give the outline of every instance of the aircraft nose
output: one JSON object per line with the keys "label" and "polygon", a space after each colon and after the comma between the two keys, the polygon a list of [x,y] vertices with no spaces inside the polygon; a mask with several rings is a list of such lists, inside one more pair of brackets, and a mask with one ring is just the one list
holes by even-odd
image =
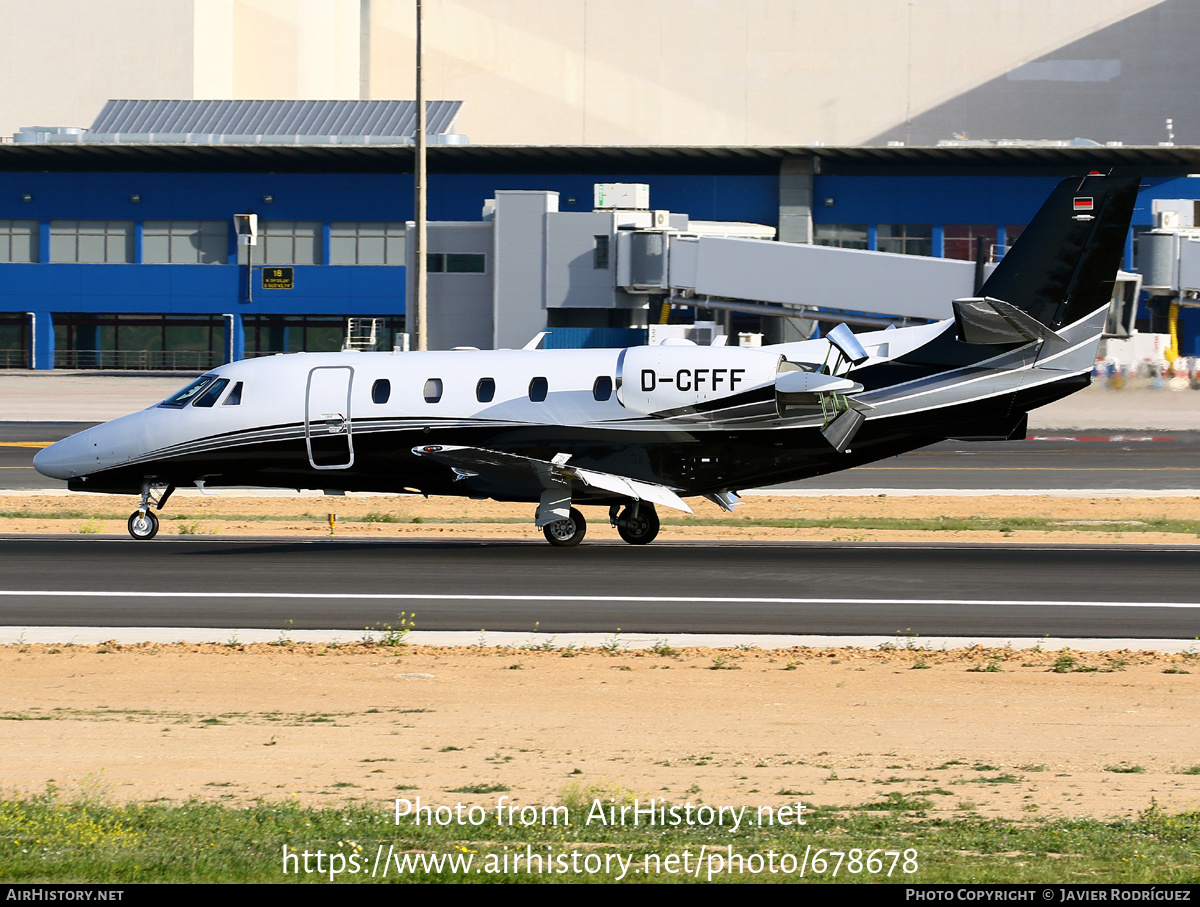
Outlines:
{"label": "aircraft nose", "polygon": [[33,458],[33,466],[40,473],[48,477],[66,480],[88,472],[90,466],[94,468],[94,457],[89,461],[90,445],[81,433],[59,441],[39,451]]}

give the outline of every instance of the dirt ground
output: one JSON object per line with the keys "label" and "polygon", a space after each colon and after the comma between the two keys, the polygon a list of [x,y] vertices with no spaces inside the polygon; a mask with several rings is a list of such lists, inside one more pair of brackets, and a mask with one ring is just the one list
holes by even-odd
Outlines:
{"label": "dirt ground", "polygon": [[569,786],[713,805],[863,804],[894,796],[928,800],[936,813],[1044,817],[1131,815],[1155,803],[1170,811],[1200,808],[1200,742],[1194,719],[1200,704],[1200,656],[1124,652],[1103,654],[978,649],[938,652],[902,649],[685,650],[546,649],[530,646],[503,649],[280,644],[9,646],[0,650],[0,754],[5,792],[38,793],[51,783],[66,793],[134,800],[205,798],[243,804],[259,797],[319,804],[421,797],[424,804],[494,803],[502,791],[520,805],[555,804]]}
{"label": "dirt ground", "polygon": [[[1200,809],[1200,655],[994,650],[847,649],[624,651],[618,646],[581,652],[532,636],[526,646],[506,649],[302,644],[87,646],[18,645],[0,649],[0,792],[37,793],[51,783],[65,792],[130,800],[205,798],[241,804],[259,797],[316,804],[422,797],[424,803],[493,805],[504,794],[525,805],[554,804],[570,786],[719,805],[863,804],[902,794],[948,816],[973,812],[1010,817],[1131,815],[1155,803],[1169,810]],[[662,539],[824,539],[1196,543],[1192,535],[1094,531],[1097,523],[1198,517],[1198,498],[922,497],[750,497],[736,515],[758,519],[843,517],[1034,516],[1062,520],[1066,532],[935,532],[711,526],[665,526]],[[238,535],[328,534],[327,512],[338,511],[337,535],[537,538],[529,506],[406,497],[180,497],[168,505],[163,533]],[[0,532],[122,532],[133,499],[82,495],[16,495],[0,498]],[[588,540],[616,537],[596,510]],[[36,515],[65,511],[77,514],[66,520]]]}
{"label": "dirt ground", "polygon": [[[991,542],[1120,542],[1144,544],[1197,544],[1197,537],[1188,534],[1111,531],[1155,519],[1200,520],[1200,497],[1060,497],[1040,495],[949,496],[843,495],[816,496],[748,495],[731,515],[702,500],[693,519],[673,511],[663,511],[662,540],[968,541]],[[330,534],[328,514],[336,513],[335,535],[378,537],[542,538],[533,524],[534,505],[397,495],[301,496],[200,495],[183,491],[172,497],[161,516],[161,534],[207,535],[310,536]],[[0,494],[0,533],[125,533],[125,522],[138,500],[132,496]],[[799,529],[751,525],[703,525],[706,520],[744,521],[847,518],[888,519],[928,519],[978,516],[1001,519],[1040,518],[1062,521],[1062,531],[942,531],[824,528]],[[589,540],[618,539],[602,508],[586,508]],[[65,520],[48,516],[65,512],[77,515]]]}

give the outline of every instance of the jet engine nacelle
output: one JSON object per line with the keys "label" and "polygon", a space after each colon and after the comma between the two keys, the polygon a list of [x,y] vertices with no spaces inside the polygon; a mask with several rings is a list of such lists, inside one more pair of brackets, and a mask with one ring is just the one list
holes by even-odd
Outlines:
{"label": "jet engine nacelle", "polygon": [[629,348],[625,350],[618,365],[618,399],[627,409],[643,415],[706,421],[719,421],[731,418],[774,418],[778,414],[774,385],[783,357],[778,354],[749,348],[670,345]]}

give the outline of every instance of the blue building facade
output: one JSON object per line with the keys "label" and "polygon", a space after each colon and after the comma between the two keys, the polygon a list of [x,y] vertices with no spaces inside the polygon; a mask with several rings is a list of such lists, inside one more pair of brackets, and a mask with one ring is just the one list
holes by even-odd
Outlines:
{"label": "blue building facade", "polygon": [[[337,348],[348,316],[384,319],[384,349],[405,323],[404,257],[386,245],[414,215],[411,150],[387,156],[378,148],[367,164],[351,150],[304,162],[301,149],[238,149],[218,158],[196,149],[158,149],[153,159],[119,158],[101,148],[73,150],[68,160],[52,149],[27,147],[0,154],[0,240],[0,321],[0,367],[206,367],[233,358],[292,350]],[[1034,168],[1019,162],[981,167],[962,148],[964,165],[910,166],[900,157],[880,163],[826,164],[811,176],[811,213],[815,242],[972,259],[981,247],[1002,255],[1062,175],[1082,172],[1077,161],[1039,158]],[[780,163],[798,152],[782,149],[697,159],[685,150],[631,158],[619,150],[591,149],[576,162],[530,148],[515,167],[510,157],[492,161],[482,149],[442,149],[454,166],[430,166],[429,219],[477,222],[486,199],[499,189],[557,190],[562,210],[590,210],[595,182],[649,183],[652,205],[702,219],[780,224]],[[1173,159],[1152,161],[1128,246],[1126,268],[1133,269],[1133,235],[1151,225],[1151,199],[1200,196],[1200,182],[1184,175],[1196,162]],[[237,243],[232,216],[255,212],[266,241],[252,267]],[[273,264],[293,268],[291,289],[265,288],[261,268]],[[1200,356],[1200,322],[1184,310],[1182,352]]]}

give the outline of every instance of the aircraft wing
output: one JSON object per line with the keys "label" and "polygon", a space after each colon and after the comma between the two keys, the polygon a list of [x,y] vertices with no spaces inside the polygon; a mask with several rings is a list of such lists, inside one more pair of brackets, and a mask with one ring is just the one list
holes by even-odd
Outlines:
{"label": "aircraft wing", "polygon": [[675,492],[666,486],[590,469],[568,465],[566,455],[560,455],[552,460],[546,460],[482,448],[445,445],[422,445],[412,449],[414,455],[428,457],[450,466],[463,479],[491,470],[510,473],[521,472],[535,474],[545,489],[577,482],[638,501],[646,501],[690,513],[694,512]]}

